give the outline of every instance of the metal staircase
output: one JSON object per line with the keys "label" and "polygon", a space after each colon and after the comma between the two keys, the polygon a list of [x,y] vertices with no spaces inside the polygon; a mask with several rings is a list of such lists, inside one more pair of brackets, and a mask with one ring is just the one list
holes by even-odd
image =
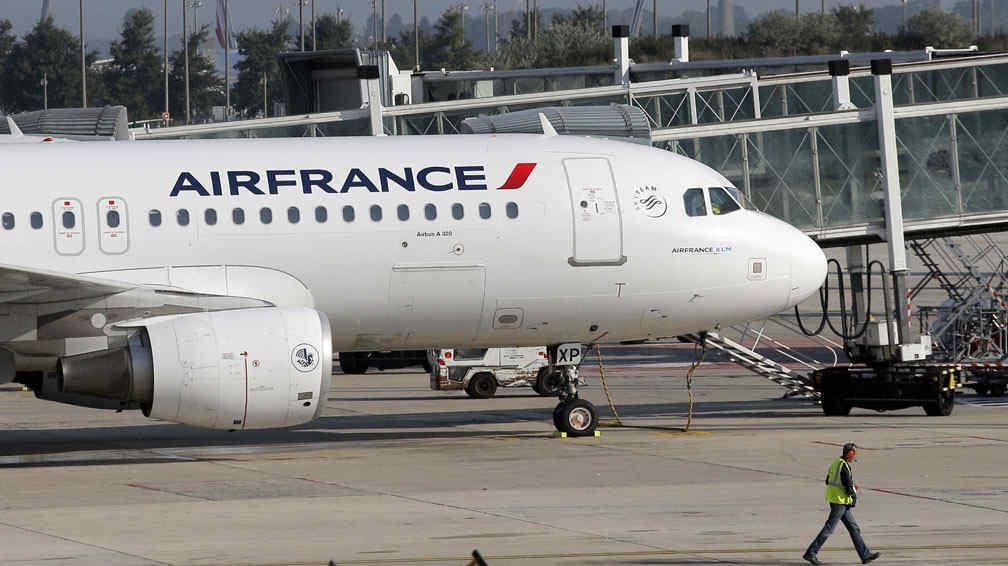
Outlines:
{"label": "metal staircase", "polygon": [[[949,297],[947,305],[937,309],[938,315],[930,325],[929,331],[936,346],[948,361],[960,361],[978,355],[976,342],[998,342],[983,339],[991,326],[987,320],[995,310],[1004,310],[1006,305],[1005,292],[1008,287],[1008,279],[1005,274],[1008,258],[988,234],[976,236],[967,236],[956,239],[947,237],[911,243],[911,247],[928,270],[928,274],[911,292],[912,296],[920,292],[929,281],[936,280]],[[962,269],[961,276],[954,282],[941,268],[928,249],[933,246],[939,260],[950,266],[955,266]],[[998,322],[998,317],[994,315],[994,322]]]}
{"label": "metal staircase", "polygon": [[800,374],[740,343],[730,339],[717,332],[712,331],[705,334],[691,334],[684,336],[687,340],[724,353],[733,361],[749,370],[770,380],[788,390],[788,396],[800,396],[819,401],[820,393],[813,388],[807,376]]}

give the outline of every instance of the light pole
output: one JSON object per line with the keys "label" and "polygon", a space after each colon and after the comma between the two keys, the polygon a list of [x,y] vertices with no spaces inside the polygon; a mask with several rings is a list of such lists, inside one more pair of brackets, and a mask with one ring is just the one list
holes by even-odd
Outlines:
{"label": "light pole", "polygon": [[167,116],[169,113],[169,76],[168,63],[167,40],[167,34],[168,26],[167,22],[168,14],[168,0],[163,0],[163,56],[164,78],[164,112]]}
{"label": "light pole", "polygon": [[464,42],[465,37],[464,22],[465,12],[469,10],[469,6],[463,3],[459,3],[456,7],[458,8],[459,12],[459,27],[458,25],[459,32],[458,45],[461,46]]}
{"label": "light pole", "polygon": [[711,0],[706,0],[706,37],[709,39],[711,36]]}
{"label": "light pole", "polygon": [[190,88],[189,66],[190,64],[189,57],[188,34],[188,19],[187,15],[188,9],[188,0],[182,0],[182,25],[184,53],[184,79],[185,101],[185,118],[187,126],[191,121]]}
{"label": "light pole", "polygon": [[303,25],[304,7],[304,0],[298,0],[299,14],[298,22],[299,26],[299,33],[300,51],[303,52],[305,51],[305,34]]}
{"label": "light pole", "polygon": [[417,0],[413,0],[412,6],[413,10],[414,44],[415,63],[414,68],[415,73],[420,71],[420,42],[419,25]]}
{"label": "light pole", "polygon": [[316,18],[316,3],[314,0],[310,0],[311,2],[311,23],[312,35],[311,33],[312,41],[312,51],[315,51],[317,49]]}
{"label": "light pole", "polygon": [[657,39],[658,35],[658,30],[659,24],[657,8],[657,0],[652,0],[653,24],[652,29],[652,33],[653,37]]}
{"label": "light pole", "polygon": [[39,84],[43,87],[43,102],[44,110],[48,110],[48,100],[47,87],[48,83],[47,78],[47,73],[43,71],[43,77]]}
{"label": "light pole", "polygon": [[224,4],[224,30],[225,48],[224,52],[225,66],[225,106],[224,113],[225,121],[229,121],[230,117],[230,58],[229,54],[230,48],[229,4],[229,0],[223,0]]}
{"label": "light pole", "polygon": [[[84,30],[85,32],[84,15],[84,11],[83,0],[80,0],[79,5],[80,39],[81,69],[82,101],[82,107],[86,108],[87,106],[86,62],[85,41]],[[47,83],[45,78],[42,80]]]}

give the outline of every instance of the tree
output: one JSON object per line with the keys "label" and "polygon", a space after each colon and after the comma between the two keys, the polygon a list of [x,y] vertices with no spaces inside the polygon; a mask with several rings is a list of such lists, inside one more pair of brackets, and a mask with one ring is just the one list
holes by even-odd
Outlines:
{"label": "tree", "polygon": [[120,39],[110,45],[110,53],[114,62],[105,71],[105,82],[108,92],[108,99],[111,103],[125,105],[132,120],[150,119],[159,116],[163,108],[163,73],[161,56],[156,44],[154,29],[155,16],[148,8],[129,10],[124,18]]}
{"label": "tree", "polygon": [[[213,59],[200,52],[199,47],[207,42],[209,26],[203,26],[199,31],[189,36],[189,62],[190,108],[192,120],[198,122],[209,120],[212,116],[212,106],[224,104],[223,79],[216,71]],[[185,52],[182,48],[172,53],[170,57],[169,96],[171,112],[176,121],[185,121]]]}
{"label": "tree", "polygon": [[333,14],[324,14],[317,18],[315,27],[316,43],[315,48],[321,50],[348,47],[354,47],[354,31],[352,23],[348,20],[344,19],[337,19]]}
{"label": "tree", "polygon": [[871,49],[872,33],[875,20],[875,12],[862,4],[856,7],[852,6],[841,6],[833,9],[832,13],[838,23],[841,40],[843,44],[841,48],[850,51],[862,51]]}
{"label": "tree", "polygon": [[456,7],[445,11],[436,23],[434,29],[433,37],[423,52],[423,65],[427,68],[458,70],[472,69],[479,65],[481,57],[470,40],[465,37],[461,12]]}
{"label": "tree", "polygon": [[604,63],[609,59],[611,47],[610,40],[601,29],[602,14],[600,9],[593,7],[578,7],[569,14],[557,15],[547,29],[540,31],[535,39],[530,39],[523,33],[524,25],[513,26],[511,39],[503,48],[497,62],[503,67],[520,68],[591,65]]}
{"label": "tree", "polygon": [[[287,20],[274,20],[269,30],[250,29],[237,34],[238,51],[242,58],[235,66],[238,71],[237,81],[232,90],[232,103],[239,114],[248,117],[270,114],[273,104],[283,100],[278,54],[291,48],[292,37],[288,31]],[[264,89],[267,94],[264,110]]]}
{"label": "tree", "polygon": [[803,55],[833,53],[839,50],[837,46],[841,43],[842,37],[838,19],[832,14],[809,13],[801,17],[798,41],[799,53]]}
{"label": "tree", "polygon": [[[8,20],[4,19],[0,21],[0,73],[5,67],[6,61],[6,57],[13,47],[16,40],[16,36],[12,31],[12,23]],[[3,113],[6,106],[3,81],[0,81],[0,113]]]}
{"label": "tree", "polygon": [[753,20],[746,29],[745,36],[748,42],[764,56],[790,55],[799,52],[799,38],[802,27],[793,14],[783,11],[773,11]]}
{"label": "tree", "polygon": [[0,20],[0,62],[3,61],[12,48],[16,40],[16,36],[12,31],[12,25],[10,21],[6,19]]}
{"label": "tree", "polygon": [[[9,113],[42,109],[44,105],[42,81],[44,74],[47,79],[48,101],[49,107],[79,107],[81,102],[80,85],[80,56],[78,39],[68,32],[54,25],[52,18],[47,18],[37,23],[33,29],[18,42],[11,43],[2,69],[4,98],[2,103],[4,111]],[[93,62],[95,53],[88,53],[86,58]]]}
{"label": "tree", "polygon": [[972,32],[967,24],[961,18],[956,15],[934,7],[922,10],[907,20],[906,28],[897,35],[896,42],[903,49],[918,49],[926,47],[945,48],[959,48],[968,46],[973,38]]}

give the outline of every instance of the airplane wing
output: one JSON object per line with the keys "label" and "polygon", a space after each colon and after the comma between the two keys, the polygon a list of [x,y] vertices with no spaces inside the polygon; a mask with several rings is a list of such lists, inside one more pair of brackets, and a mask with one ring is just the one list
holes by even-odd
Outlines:
{"label": "airplane wing", "polygon": [[0,304],[31,304],[38,305],[59,302],[69,302],[90,299],[98,299],[130,290],[134,285],[113,281],[70,274],[23,268],[0,264]]}

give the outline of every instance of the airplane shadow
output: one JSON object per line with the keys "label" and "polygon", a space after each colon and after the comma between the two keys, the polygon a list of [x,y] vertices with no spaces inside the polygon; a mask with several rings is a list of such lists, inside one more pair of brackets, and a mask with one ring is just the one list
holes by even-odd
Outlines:
{"label": "airplane shadow", "polygon": [[[335,415],[292,428],[235,432],[207,430],[171,423],[144,425],[106,426],[68,429],[62,428],[14,429],[0,432],[0,457],[43,455],[99,450],[148,451],[167,449],[215,447],[306,448],[330,446],[334,443],[480,438],[511,435],[538,437],[549,433],[553,399],[543,399],[543,406],[531,408],[479,408],[425,412]],[[919,428],[924,423],[930,429],[961,428],[969,423],[954,418],[942,419],[928,418],[911,410],[888,413],[856,413],[850,417],[823,417],[817,408],[803,401],[774,400],[697,402],[694,408],[695,428],[720,432],[764,430],[849,430],[860,427]],[[619,405],[618,410],[628,429],[675,430],[684,422],[687,407],[684,402]],[[0,467],[59,464],[55,462],[0,461]],[[607,406],[599,406],[600,421],[611,421],[613,416]],[[496,427],[490,430],[474,430],[461,427],[480,425],[513,425],[508,428]],[[984,428],[1008,429],[1008,423],[994,424],[986,422]],[[883,419],[882,425],[857,418]],[[166,460],[177,462],[180,457],[168,453]],[[122,463],[137,462],[135,457],[121,459]],[[152,460],[159,460],[162,455],[147,453]],[[411,398],[397,398],[405,403]]]}

